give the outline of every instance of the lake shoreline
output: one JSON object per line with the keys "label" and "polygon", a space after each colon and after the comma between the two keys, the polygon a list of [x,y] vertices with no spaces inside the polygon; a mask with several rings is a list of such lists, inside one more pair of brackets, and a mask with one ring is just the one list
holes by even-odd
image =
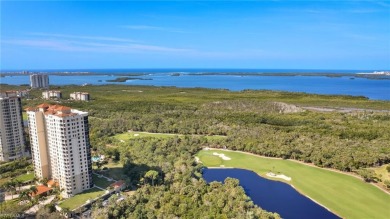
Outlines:
{"label": "lake shoreline", "polygon": [[[283,180],[277,180],[281,178],[275,178],[266,176],[266,175],[264,176],[252,170],[243,168],[229,167],[222,166],[220,167],[209,167],[205,166],[205,168],[210,169],[241,169],[250,171],[265,179],[267,179],[284,183],[290,186],[299,193],[327,210],[332,213],[336,215],[341,218],[342,218],[338,213],[331,210],[325,206],[309,196],[305,194],[300,190],[296,188],[296,187],[289,183],[289,181]],[[220,149],[216,149],[210,148],[210,150],[218,150]],[[268,157],[261,157],[264,158],[270,158]],[[238,151],[233,151],[236,152],[240,152]],[[255,154],[250,154],[253,155]]]}
{"label": "lake shoreline", "polygon": [[231,150],[227,149],[215,148],[208,148],[208,150],[218,150],[225,151],[236,152],[254,156],[262,158],[272,159],[281,160],[287,160],[315,168],[322,169],[338,173],[354,177],[368,184],[370,184],[374,186],[382,191],[387,194],[390,195],[390,191],[388,191],[380,186],[374,183],[369,183],[365,182],[363,178],[355,173],[342,171],[335,169],[323,167],[319,167],[311,163],[306,163],[302,161],[291,159],[286,159],[275,157],[269,157],[261,155],[254,154],[249,152],[239,151]]}
{"label": "lake shoreline", "polygon": [[[335,172],[346,176],[351,176],[357,179],[363,183],[373,186],[372,188],[379,189],[376,191],[384,193],[384,196],[390,195],[390,193],[387,191],[383,189],[372,183],[367,183],[359,176],[353,174],[347,173],[341,171],[335,170],[328,168],[323,168],[312,165],[314,164],[309,164],[295,160],[287,159],[272,157],[268,157],[254,154],[247,152],[231,150],[227,149],[217,148],[209,148],[206,150],[213,150],[229,152],[238,152],[238,153],[247,155],[261,158],[266,159],[280,160],[293,161],[294,163],[303,164],[308,167],[314,167],[317,169],[321,169],[326,170],[331,172]],[[330,209],[304,193],[299,189],[295,187],[292,183],[294,181],[294,177],[292,177],[292,181],[287,181],[274,178],[267,177],[267,176],[256,172],[256,171],[242,167],[236,167],[239,169],[243,169],[251,171],[263,178],[267,179],[284,183],[289,185],[299,193],[308,198],[316,203],[317,203],[329,211],[342,218],[340,215],[343,211],[342,212],[339,208],[338,212],[330,210]],[[216,169],[226,169],[233,168],[228,166],[229,167],[213,167]],[[208,167],[205,165],[206,168],[210,168]]]}
{"label": "lake shoreline", "polygon": [[[258,176],[264,179],[274,181],[280,182],[285,184],[289,186],[293,189],[298,193],[303,196],[307,198],[319,206],[320,206],[329,212],[335,215],[340,218],[344,218],[337,213],[331,210],[322,204],[305,194],[304,194],[298,189],[292,185],[286,182],[287,181],[274,180],[270,177],[265,177],[254,171],[249,169],[232,167],[205,167],[206,169],[219,170],[226,170],[230,169],[243,170],[252,172]],[[246,191],[246,194],[251,198],[252,202],[253,200]],[[258,205],[260,208],[264,209],[262,206]],[[277,212],[275,212],[279,214],[281,213]],[[267,208],[266,210],[268,211]],[[212,150],[211,148],[210,150]],[[234,178],[233,176],[232,178]],[[241,184],[240,186],[242,186]]]}

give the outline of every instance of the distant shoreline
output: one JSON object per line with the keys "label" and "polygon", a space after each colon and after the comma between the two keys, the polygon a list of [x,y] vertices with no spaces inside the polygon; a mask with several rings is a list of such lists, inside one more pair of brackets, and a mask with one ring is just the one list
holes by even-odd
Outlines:
{"label": "distant shoreline", "polygon": [[178,77],[183,76],[238,76],[242,77],[249,76],[265,77],[269,76],[278,77],[294,77],[298,76],[305,77],[349,77],[352,79],[357,78],[361,78],[379,80],[390,80],[390,75],[379,74],[361,73],[355,73],[319,72],[259,72],[247,72],[243,71],[231,72],[223,72],[225,71],[217,72],[169,72],[128,72],[94,72],[31,72],[27,73],[19,72],[1,72],[0,77],[13,76],[25,76],[33,74],[44,74],[60,76],[82,76],[105,75],[126,76],[135,77],[139,77],[146,76],[152,74],[169,74],[166,76],[174,76]]}

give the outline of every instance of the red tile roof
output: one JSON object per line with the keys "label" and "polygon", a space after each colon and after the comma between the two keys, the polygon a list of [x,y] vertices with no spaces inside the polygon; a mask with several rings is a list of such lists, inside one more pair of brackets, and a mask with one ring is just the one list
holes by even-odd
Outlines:
{"label": "red tile roof", "polygon": [[37,109],[33,107],[28,107],[24,109],[26,110],[24,111],[35,111]]}
{"label": "red tile roof", "polygon": [[32,197],[38,196],[47,192],[51,190],[52,189],[48,187],[43,185],[38,185],[37,187],[36,185],[37,191],[36,193],[32,193]]}
{"label": "red tile roof", "polygon": [[54,186],[58,187],[59,186],[58,182],[55,181],[51,179],[51,180],[48,181],[47,184],[49,187],[53,187]]}
{"label": "red tile roof", "polygon": [[111,186],[114,188],[117,188],[122,186],[126,183],[122,180],[120,180],[110,185]]}
{"label": "red tile roof", "polygon": [[[71,112],[71,108],[66,106],[58,105],[50,105],[46,103],[45,103],[38,105],[37,108],[44,108],[44,112],[45,114],[54,115],[58,116],[63,117],[74,115],[76,114],[72,113]],[[35,108],[29,107],[24,110],[28,111],[34,111],[37,109]],[[62,113],[59,113],[60,112]]]}
{"label": "red tile roof", "polygon": [[46,108],[50,107],[50,105],[46,103],[44,103],[37,106],[39,108]]}

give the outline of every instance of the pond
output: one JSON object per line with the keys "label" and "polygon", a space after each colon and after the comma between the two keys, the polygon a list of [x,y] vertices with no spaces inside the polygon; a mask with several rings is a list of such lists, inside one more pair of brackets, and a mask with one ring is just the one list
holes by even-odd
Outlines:
{"label": "pond", "polygon": [[94,156],[91,158],[93,162],[99,162],[101,159],[101,157],[99,156]]}
{"label": "pond", "polygon": [[326,219],[335,219],[339,217],[320,205],[298,192],[291,186],[285,183],[277,181],[269,180],[260,176],[254,172],[248,170],[232,168],[216,168],[211,169],[205,168],[203,171],[203,176],[207,182],[217,181],[222,182],[228,177],[235,178],[239,180],[246,193],[253,201],[257,205],[270,212],[277,212],[282,218],[289,219],[303,219],[307,218]]}

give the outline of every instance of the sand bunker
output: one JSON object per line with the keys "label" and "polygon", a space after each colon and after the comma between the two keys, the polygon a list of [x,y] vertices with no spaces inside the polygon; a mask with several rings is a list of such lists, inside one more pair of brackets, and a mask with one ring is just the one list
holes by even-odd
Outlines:
{"label": "sand bunker", "polygon": [[213,155],[218,156],[224,160],[231,160],[231,158],[226,156],[222,153],[218,153],[214,152]]}
{"label": "sand bunker", "polygon": [[196,164],[197,163],[202,163],[198,157],[195,157]]}
{"label": "sand bunker", "polygon": [[266,176],[274,178],[279,178],[283,179],[287,181],[291,181],[291,177],[288,177],[283,174],[275,174],[271,172],[268,172],[266,175]]}
{"label": "sand bunker", "polygon": [[140,135],[138,134],[134,134],[135,137]]}

